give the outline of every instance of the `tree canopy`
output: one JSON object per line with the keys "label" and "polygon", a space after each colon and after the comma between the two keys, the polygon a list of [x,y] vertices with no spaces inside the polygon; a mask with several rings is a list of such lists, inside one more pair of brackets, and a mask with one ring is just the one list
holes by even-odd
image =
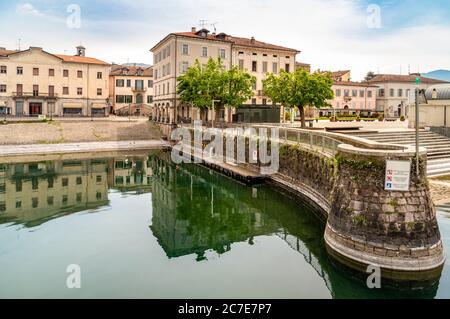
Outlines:
{"label": "tree canopy", "polygon": [[332,89],[333,81],[330,75],[318,72],[311,74],[302,69],[297,69],[293,74],[282,70],[279,75],[272,74],[268,74],[265,80],[263,80],[263,86],[264,94],[270,98],[274,102],[290,108],[297,107],[300,111],[303,129],[305,125],[304,106],[319,108],[329,106],[328,100],[332,99],[334,96]]}
{"label": "tree canopy", "polygon": [[253,94],[252,87],[256,80],[253,76],[241,70],[236,67],[226,70],[221,60],[217,60],[210,58],[204,66],[197,59],[194,65],[188,68],[185,74],[178,78],[178,82],[177,91],[180,95],[181,101],[185,103],[190,103],[194,106],[203,109],[213,107],[213,100],[216,106],[227,106],[232,107],[239,106],[247,100],[251,98]]}

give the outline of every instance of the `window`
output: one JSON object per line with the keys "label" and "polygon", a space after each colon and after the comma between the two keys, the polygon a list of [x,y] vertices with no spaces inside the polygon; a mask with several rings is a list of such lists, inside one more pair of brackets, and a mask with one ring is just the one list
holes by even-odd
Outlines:
{"label": "window", "polygon": [[19,209],[22,207],[22,202],[20,201],[16,201],[16,208]]}
{"label": "window", "polygon": [[39,68],[33,68],[33,76],[38,76],[39,74]]}
{"label": "window", "polygon": [[262,99],[262,104],[265,105],[267,105],[267,99],[265,98]]}
{"label": "window", "polygon": [[341,90],[340,89],[336,89],[336,94],[335,92],[336,97],[340,97],[341,95]]}
{"label": "window", "polygon": [[244,60],[240,59],[238,63],[239,64],[239,68],[240,70],[244,70]]}
{"label": "window", "polygon": [[77,203],[80,203],[82,200],[82,193],[77,193],[76,195],[76,199]]}
{"label": "window", "polygon": [[82,88],[77,88],[77,95],[82,95],[83,93],[82,92]]}
{"label": "window", "polygon": [[124,95],[116,95],[116,103],[124,103]]}
{"label": "window", "polygon": [[52,177],[48,177],[47,181],[48,183],[48,188],[53,188],[54,182],[54,178]]}
{"label": "window", "polygon": [[166,49],[167,53],[167,57],[169,57],[171,53],[171,46],[169,45]]}
{"label": "window", "polygon": [[101,175],[97,175],[96,178],[96,182],[98,183],[102,182],[102,176]]}
{"label": "window", "polygon": [[253,72],[257,72],[257,61],[252,61],[252,70]]}
{"label": "window", "polygon": [[97,96],[101,96],[102,94],[102,88],[97,88]]}
{"label": "window", "polygon": [[373,91],[369,90],[367,92],[367,97],[370,98],[372,97],[372,92]]}
{"label": "window", "polygon": [[55,74],[55,70],[53,69],[49,69],[49,76],[53,77]]}
{"label": "window", "polygon": [[148,86],[149,88],[153,88],[153,80],[148,80]]}
{"label": "window", "polygon": [[285,70],[286,72],[290,72],[290,64],[285,64]]}
{"label": "window", "polygon": [[207,57],[208,55],[208,48],[206,47],[202,47],[202,57]]}
{"label": "window", "polygon": [[131,87],[131,79],[127,79],[126,84],[127,87]]}
{"label": "window", "polygon": [[77,177],[76,179],[76,183],[77,185],[81,185],[82,183],[82,177]]}
{"label": "window", "polygon": [[267,61],[264,61],[262,65],[263,71],[265,73],[269,72],[268,71],[268,65]]}
{"label": "window", "polygon": [[33,96],[39,96],[39,85],[33,85]]}
{"label": "window", "polygon": [[252,88],[254,90],[258,89],[257,88],[257,84],[255,83],[257,82],[253,83]]}
{"label": "window", "polygon": [[38,206],[38,198],[32,198],[32,208],[37,208]]}
{"label": "window", "polygon": [[221,59],[225,59],[226,57],[226,53],[225,49],[220,49],[219,52],[219,56]]}
{"label": "window", "polygon": [[402,97],[403,95],[403,90],[402,89],[398,89],[398,97]]}
{"label": "window", "polygon": [[358,96],[363,97],[365,96],[365,91],[364,90],[360,90],[360,95]]}
{"label": "window", "polygon": [[349,91],[350,90],[346,89],[344,91],[344,96],[347,97],[349,96]]}
{"label": "window", "polygon": [[53,196],[49,196],[48,198],[47,196],[47,202],[48,206],[53,206],[54,202],[54,198]]}
{"label": "window", "polygon": [[181,73],[186,73],[189,67],[189,63],[185,61],[183,61],[181,65]]}
{"label": "window", "polygon": [[69,70],[65,69],[64,71],[63,69],[63,77],[69,77]]}
{"label": "window", "polygon": [[153,101],[153,96],[149,95],[147,97],[147,103],[152,103]]}
{"label": "window", "polygon": [[102,193],[100,192],[96,192],[96,198],[97,200],[101,200],[102,196]]}
{"label": "window", "polygon": [[379,97],[384,97],[385,95],[385,90],[383,89],[379,89]]}
{"label": "window", "polygon": [[124,80],[122,79],[117,79],[116,82],[116,86],[119,87],[124,87]]}
{"label": "window", "polygon": [[394,89],[390,89],[390,97],[394,97],[395,94]]}
{"label": "window", "polygon": [[62,178],[62,185],[63,187],[67,187],[68,185],[68,178]]}
{"label": "window", "polygon": [[23,67],[17,67],[17,73],[16,71],[17,75],[22,75],[23,73]]}
{"label": "window", "polygon": [[0,93],[2,93],[6,92],[6,85],[0,85]]}
{"label": "window", "polygon": [[83,76],[83,72],[80,70],[78,70],[77,73],[77,78],[82,78]]}
{"label": "window", "polygon": [[63,195],[62,198],[62,205],[65,206],[68,204],[68,195]]}
{"label": "window", "polygon": [[54,86],[49,86],[48,89],[48,96],[52,96],[51,97],[55,95],[54,90]]}
{"label": "window", "polygon": [[183,44],[182,47],[182,54],[184,55],[188,55],[189,53],[189,46],[187,44]]}
{"label": "window", "polygon": [[22,190],[22,182],[21,180],[17,180],[16,183],[16,192],[21,192]]}
{"label": "window", "polygon": [[0,66],[0,73],[2,74],[6,74],[7,72],[7,66]]}
{"label": "window", "polygon": [[352,97],[357,97],[357,90],[352,90]]}
{"label": "window", "polygon": [[63,95],[69,95],[69,87],[63,87]]}
{"label": "window", "polygon": [[256,98],[252,98],[252,100],[251,100],[253,105],[256,105]]}
{"label": "window", "polygon": [[277,62],[273,62],[272,71],[275,75],[276,74],[278,73],[278,64]]}
{"label": "window", "polygon": [[102,79],[102,72],[97,72],[97,79]]}

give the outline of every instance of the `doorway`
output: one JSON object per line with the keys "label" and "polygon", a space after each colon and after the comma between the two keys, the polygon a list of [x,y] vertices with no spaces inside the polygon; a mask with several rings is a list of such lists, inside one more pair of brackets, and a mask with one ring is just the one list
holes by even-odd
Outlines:
{"label": "doorway", "polygon": [[29,105],[29,114],[30,116],[34,116],[41,115],[42,113],[42,103],[40,102],[30,102]]}
{"label": "doorway", "polygon": [[23,114],[23,108],[24,102],[22,101],[16,101],[16,110],[15,114],[17,117],[21,117]]}

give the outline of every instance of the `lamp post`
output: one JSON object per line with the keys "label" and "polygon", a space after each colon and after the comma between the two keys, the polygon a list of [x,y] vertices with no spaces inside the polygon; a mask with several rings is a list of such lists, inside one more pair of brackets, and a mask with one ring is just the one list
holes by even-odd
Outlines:
{"label": "lamp post", "polygon": [[419,166],[419,158],[420,154],[419,149],[419,103],[419,97],[420,91],[419,86],[421,81],[420,77],[416,77],[416,83],[417,87],[415,91],[415,126],[416,132],[415,130],[416,148],[416,174],[418,178],[420,173]]}
{"label": "lamp post", "polygon": [[214,112],[215,104],[216,102],[220,102],[220,100],[212,100],[212,109],[213,113],[212,120],[212,128],[214,128],[214,119],[216,115],[215,110]]}

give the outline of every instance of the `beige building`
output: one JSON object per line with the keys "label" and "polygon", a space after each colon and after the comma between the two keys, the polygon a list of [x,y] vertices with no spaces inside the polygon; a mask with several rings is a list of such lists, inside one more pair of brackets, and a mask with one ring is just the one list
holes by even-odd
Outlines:
{"label": "beige building", "polygon": [[[439,128],[441,133],[450,137],[450,84],[441,84],[439,85],[430,86],[425,92],[425,99],[421,96],[419,107],[419,127],[432,127]],[[413,103],[410,107],[409,126],[411,128],[415,127],[415,104]]]}
{"label": "beige building", "polygon": [[[386,118],[394,118],[402,116],[409,117],[409,105],[415,102],[415,90],[418,86],[421,89],[426,89],[433,85],[446,83],[443,81],[423,77],[418,74],[403,75],[383,74],[378,74],[367,82],[378,87],[377,100],[377,112],[383,112]],[[419,86],[416,85],[416,77],[420,77],[421,81]]]}
{"label": "beige building", "polygon": [[109,77],[110,64],[94,58],[86,57],[84,47],[78,46],[76,56],[53,54],[45,51],[41,48],[35,47],[20,51],[6,50],[0,47],[0,110],[9,115],[16,116],[37,116],[44,115],[48,117],[59,116],[101,116],[108,115]]}
{"label": "beige building", "polygon": [[[176,123],[200,118],[200,111],[189,105],[182,105],[176,92],[177,78],[198,60],[203,64],[207,62],[209,58],[221,58],[225,67],[236,66],[252,75],[256,78],[256,84],[253,89],[255,94],[245,105],[236,107],[232,109],[227,108],[217,115],[216,121],[246,121],[257,120],[263,121],[268,118],[275,118],[279,121],[281,112],[279,107],[271,105],[269,99],[263,95],[262,81],[269,72],[277,74],[282,69],[294,73],[296,56],[300,51],[262,42],[253,38],[249,39],[231,36],[224,33],[210,34],[208,30],[204,29],[198,31],[193,27],[191,32],[170,33],[150,50],[154,55],[154,107],[153,116],[156,121],[166,123]],[[207,116],[209,121],[216,116],[214,112],[210,112]]]}
{"label": "beige building", "polygon": [[110,100],[112,104],[112,111],[118,115],[126,115],[130,114],[137,115],[150,115],[153,102],[153,67],[126,66],[120,65],[113,65],[110,74]]}

